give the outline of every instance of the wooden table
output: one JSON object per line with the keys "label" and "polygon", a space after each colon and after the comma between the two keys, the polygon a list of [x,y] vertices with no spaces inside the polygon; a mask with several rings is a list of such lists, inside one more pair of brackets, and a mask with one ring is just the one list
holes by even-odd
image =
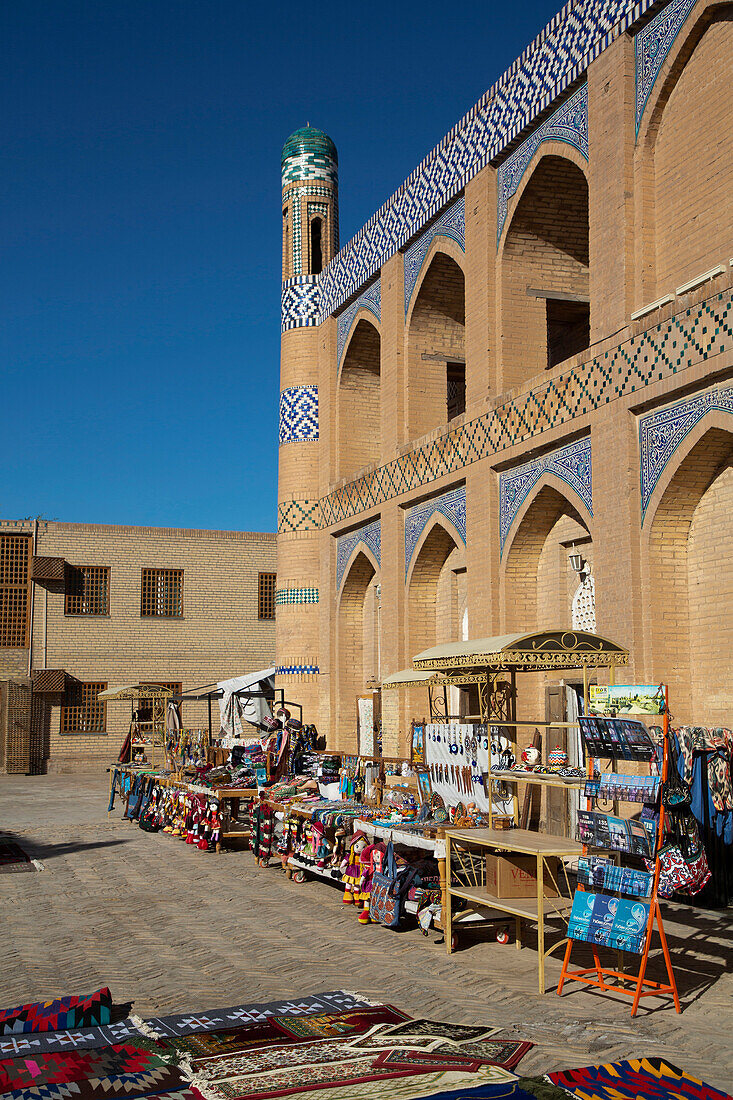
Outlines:
{"label": "wooden table", "polygon": [[[540,995],[545,993],[545,958],[565,940],[545,951],[545,919],[547,915],[564,916],[572,908],[572,898],[546,896],[544,883],[547,858],[578,858],[582,853],[582,845],[566,838],[516,829],[503,830],[475,829],[445,829],[447,882],[444,925],[447,953],[453,951],[451,897],[460,897],[476,908],[497,910],[515,917],[516,949],[521,949],[521,923],[523,919],[535,921],[538,927],[538,982]],[[484,856],[488,850],[533,856],[536,860],[537,887],[536,896],[524,898],[500,898],[489,893],[485,884],[485,872],[482,881],[468,886],[451,884],[452,853],[467,852],[470,848],[483,850]],[[570,893],[566,871],[565,878]]]}

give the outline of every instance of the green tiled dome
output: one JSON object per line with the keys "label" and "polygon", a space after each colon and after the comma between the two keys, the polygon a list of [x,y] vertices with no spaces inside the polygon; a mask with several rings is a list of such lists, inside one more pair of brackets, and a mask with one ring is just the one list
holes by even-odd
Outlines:
{"label": "green tiled dome", "polygon": [[311,154],[329,159],[337,165],[338,161],[337,151],[333,142],[325,132],[310,126],[297,129],[292,133],[285,143],[282,152],[282,166],[285,167],[287,161],[291,158]]}

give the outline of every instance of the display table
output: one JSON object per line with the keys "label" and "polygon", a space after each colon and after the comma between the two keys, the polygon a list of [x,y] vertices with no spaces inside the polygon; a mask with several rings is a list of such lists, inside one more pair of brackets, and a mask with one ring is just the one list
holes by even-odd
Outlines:
{"label": "display table", "polygon": [[[446,900],[444,917],[445,939],[448,954],[453,950],[452,897],[462,898],[473,908],[479,910],[493,910],[515,917],[516,948],[521,949],[521,920],[535,921],[538,927],[538,984],[541,995],[545,992],[545,958],[565,940],[545,951],[545,919],[549,916],[563,917],[571,910],[572,897],[550,896],[546,891],[545,876],[553,877],[547,859],[577,859],[582,853],[582,846],[571,839],[516,829],[505,830],[485,829],[450,829],[445,830],[447,875]],[[488,853],[507,853],[530,856],[536,861],[536,897],[501,898],[489,892],[486,885],[485,858]],[[463,874],[467,881],[457,885],[452,885],[453,871]],[[565,880],[570,894],[570,888],[565,871]]]}

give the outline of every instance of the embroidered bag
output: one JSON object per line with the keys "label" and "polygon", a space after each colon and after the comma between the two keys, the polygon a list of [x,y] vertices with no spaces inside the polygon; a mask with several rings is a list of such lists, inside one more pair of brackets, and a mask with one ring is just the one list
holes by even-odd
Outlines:
{"label": "embroidered bag", "polygon": [[392,840],[387,847],[382,871],[375,872],[372,879],[369,909],[371,920],[386,927],[398,928],[402,914],[403,902],[417,873],[415,868],[397,868]]}
{"label": "embroidered bag", "polygon": [[[686,859],[678,845],[674,844],[660,850],[660,872],[658,886],[659,897],[670,898],[676,893],[685,893],[693,896],[701,891],[711,877],[704,849],[700,848],[697,854]],[[653,864],[650,860],[646,865],[653,870]]]}

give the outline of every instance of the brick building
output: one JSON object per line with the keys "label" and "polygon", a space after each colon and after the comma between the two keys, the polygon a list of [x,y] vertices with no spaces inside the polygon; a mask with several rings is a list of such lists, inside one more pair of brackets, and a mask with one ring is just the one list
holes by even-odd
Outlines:
{"label": "brick building", "polygon": [[[21,771],[97,766],[116,757],[130,721],[130,702],[100,703],[96,697],[101,690],[139,682],[168,685],[182,692],[273,665],[275,636],[274,616],[276,541],[274,534],[23,521],[0,523],[0,770]],[[201,700],[182,703],[182,723],[189,729],[208,726],[207,704]]]}
{"label": "brick building", "polygon": [[[338,251],[337,154],[331,139],[311,127],[295,132],[283,149],[283,260],[276,662],[283,687],[295,678],[308,715],[335,746],[354,748],[356,699],[431,644],[535,629],[585,627],[630,648],[632,682],[668,681],[675,720],[730,727],[733,716],[733,130],[733,8],[710,0],[580,0],[564,8],[346,246]],[[425,712],[424,697],[384,695],[384,751],[402,751],[409,718]],[[534,683],[524,706],[544,706],[546,684]]]}

